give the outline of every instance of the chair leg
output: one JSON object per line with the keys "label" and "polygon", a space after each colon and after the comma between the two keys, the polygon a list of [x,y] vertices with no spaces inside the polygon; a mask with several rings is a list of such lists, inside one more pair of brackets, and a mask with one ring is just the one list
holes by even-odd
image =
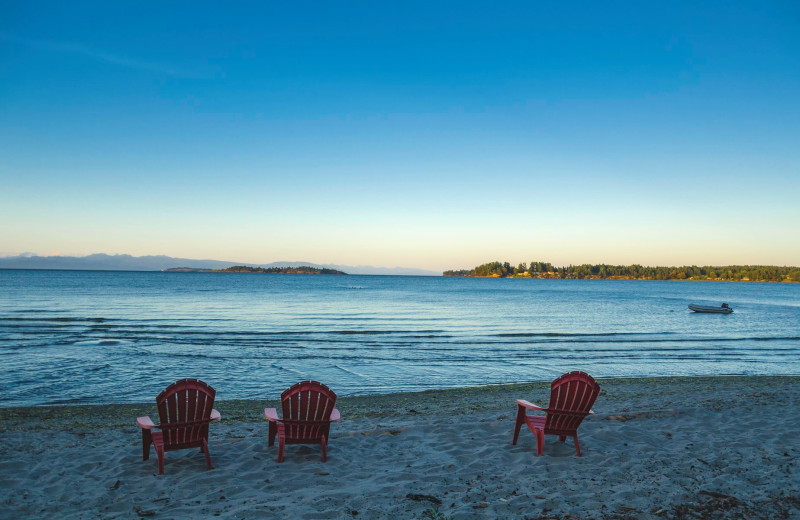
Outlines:
{"label": "chair leg", "polygon": [[537,456],[541,456],[543,452],[544,444],[544,434],[543,430],[536,429],[534,432],[536,439],[536,444]]}
{"label": "chair leg", "polygon": [[559,435],[559,442],[565,442],[566,438],[566,436],[565,435],[561,435],[560,437]]}
{"label": "chair leg", "polygon": [[326,440],[327,439],[323,436],[321,439],[321,441],[322,461],[325,462],[327,461]]}
{"label": "chair leg", "polygon": [[519,433],[522,425],[524,423],[525,419],[526,412],[524,407],[518,405],[518,409],[512,443],[512,445],[516,445],[518,440]]}
{"label": "chair leg", "polygon": [[211,460],[210,453],[208,446],[207,439],[203,439],[203,447],[201,447],[201,451],[205,454],[205,458],[207,463],[207,469],[209,470],[213,469]]}
{"label": "chair leg", "polygon": [[150,449],[150,445],[152,442],[152,438],[150,430],[146,429],[142,429],[142,438],[143,460],[149,460]]}
{"label": "chair leg", "polygon": [[269,425],[269,439],[268,446],[272,446],[274,445],[275,437],[277,433],[277,426],[274,422],[270,422]]}
{"label": "chair leg", "polygon": [[283,463],[285,444],[285,439],[283,436],[279,436],[278,441],[278,458],[277,463]]}
{"label": "chair leg", "polygon": [[573,436],[574,441],[575,445],[576,451],[577,456],[580,457],[581,455],[579,445],[578,436],[576,432]]}
{"label": "chair leg", "polygon": [[156,445],[156,452],[158,463],[158,471],[159,475],[163,475],[164,473],[164,452],[163,448],[164,447],[160,448]]}

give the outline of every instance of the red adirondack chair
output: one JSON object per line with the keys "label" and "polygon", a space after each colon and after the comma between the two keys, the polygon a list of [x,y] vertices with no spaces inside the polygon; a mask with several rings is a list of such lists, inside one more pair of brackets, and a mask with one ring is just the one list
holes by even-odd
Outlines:
{"label": "red adirondack chair", "polygon": [[[212,408],[216,391],[203,381],[192,379],[184,379],[171,384],[157,396],[156,401],[159,414],[160,424],[154,424],[149,417],[139,417],[136,422],[142,429],[143,460],[149,460],[150,444],[154,445],[158,461],[158,474],[164,474],[164,452],[198,447],[205,456],[208,469],[213,469],[208,446],[208,433],[210,421],[221,419],[220,413]],[[157,428],[160,432],[152,432]]]}
{"label": "red adirondack chair", "polygon": [[283,461],[285,444],[321,444],[322,460],[327,461],[327,454],[326,450],[331,422],[340,420],[339,411],[334,407],[337,395],[325,385],[315,381],[303,381],[292,386],[281,394],[281,400],[283,419],[278,418],[276,408],[268,408],[264,410],[265,417],[269,422],[269,446],[273,446],[276,434],[279,440],[278,459],[279,463]]}
{"label": "red adirondack chair", "polygon": [[[547,408],[543,408],[521,399],[517,400],[518,409],[512,445],[516,445],[522,423],[526,424],[536,437],[537,457],[543,453],[545,434],[558,435],[559,441],[564,442],[567,436],[571,436],[574,440],[577,456],[581,456],[578,439],[577,429],[586,416],[594,413],[591,409],[600,391],[600,387],[591,376],[583,372],[575,371],[563,375],[552,382],[549,404]],[[527,415],[527,409],[546,412],[544,416]]]}

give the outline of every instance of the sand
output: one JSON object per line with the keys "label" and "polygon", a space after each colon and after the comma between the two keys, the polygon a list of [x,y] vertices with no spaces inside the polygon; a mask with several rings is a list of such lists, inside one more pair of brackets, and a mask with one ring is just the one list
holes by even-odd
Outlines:
{"label": "sand", "polygon": [[0,409],[0,518],[305,518],[310,519],[451,518],[601,519],[800,518],[800,473],[797,460],[800,450],[800,377],[718,377],[599,380],[603,390],[595,406],[596,415],[586,420],[579,430],[583,457],[577,458],[571,439],[564,443],[548,435],[543,456],[536,458],[534,436],[523,427],[517,447],[511,445],[516,397],[546,405],[548,384],[503,385],[477,388],[339,399],[343,421],[332,426],[328,462],[322,463],[318,446],[287,446],[285,463],[277,464],[277,447],[267,447],[267,426],[261,411],[275,401],[218,401],[224,421],[211,425],[210,444],[215,469],[206,471],[203,455],[194,450],[166,453],[166,475],[158,476],[155,455],[142,462],[137,415],[155,415],[154,405],[117,405]]}

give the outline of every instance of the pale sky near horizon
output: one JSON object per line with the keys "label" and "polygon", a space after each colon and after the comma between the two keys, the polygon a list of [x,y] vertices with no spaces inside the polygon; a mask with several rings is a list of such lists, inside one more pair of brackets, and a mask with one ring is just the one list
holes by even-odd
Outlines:
{"label": "pale sky near horizon", "polygon": [[403,266],[438,270],[468,268],[488,261],[665,265],[800,264],[800,3],[794,2],[520,2],[405,2],[243,2],[231,3],[3,2],[0,6],[0,255],[118,253],[216,259],[258,263],[291,260],[352,265]]}

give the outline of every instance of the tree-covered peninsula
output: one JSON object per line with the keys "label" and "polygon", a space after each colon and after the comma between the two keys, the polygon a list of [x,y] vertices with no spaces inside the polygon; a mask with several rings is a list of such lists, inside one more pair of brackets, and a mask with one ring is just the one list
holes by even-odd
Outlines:
{"label": "tree-covered peninsula", "polygon": [[470,270],[451,270],[443,272],[443,276],[514,278],[600,279],[669,280],[745,281],[764,282],[800,282],[800,267],[784,266],[695,266],[667,267],[661,266],[650,267],[638,265],[620,266],[601,264],[595,265],[587,264],[556,267],[548,262],[521,263],[515,267],[508,262],[495,261],[480,265]]}
{"label": "tree-covered peninsula", "polygon": [[165,272],[192,272],[215,273],[247,273],[270,274],[302,274],[325,275],[346,275],[347,273],[333,269],[325,268],[317,268],[308,266],[288,267],[273,267],[265,268],[240,265],[241,266],[234,266],[223,269],[205,269],[183,268],[176,268],[166,269]]}

